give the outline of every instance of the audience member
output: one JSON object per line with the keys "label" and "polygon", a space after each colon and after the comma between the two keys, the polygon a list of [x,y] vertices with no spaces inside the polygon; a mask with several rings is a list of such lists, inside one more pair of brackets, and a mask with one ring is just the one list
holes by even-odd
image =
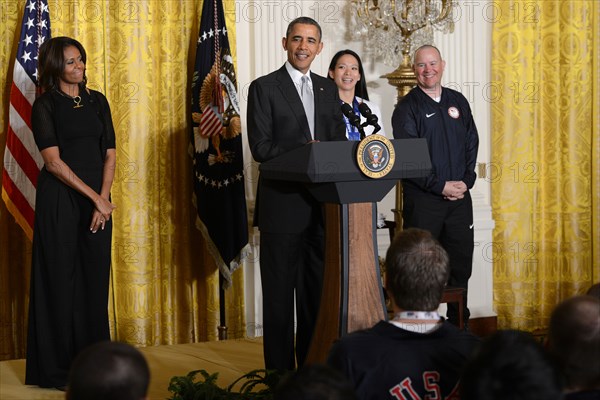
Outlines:
{"label": "audience member", "polygon": [[596,283],[589,288],[586,293],[587,295],[595,297],[599,299],[600,299],[600,283]]}
{"label": "audience member", "polygon": [[317,364],[303,366],[303,367],[287,376],[276,389],[274,393],[273,400],[356,400],[357,398],[352,385],[343,375],[329,366]]}
{"label": "audience member", "polygon": [[556,362],[564,380],[566,391],[565,400],[600,399],[600,299],[590,296],[575,296],[564,301],[557,306],[551,316],[548,338],[548,350]]}
{"label": "audience member", "polygon": [[359,399],[413,399],[436,398],[441,399],[456,398],[459,378],[464,364],[478,343],[478,339],[468,332],[459,330],[456,326],[440,318],[437,311],[449,274],[448,255],[430,232],[411,227],[398,233],[387,252],[386,263],[386,289],[392,301],[395,316],[392,321],[381,321],[372,328],[352,333],[335,342],[329,354],[328,363],[346,375],[354,385]]}
{"label": "audience member", "polygon": [[148,399],[147,394],[150,377],[148,365],[142,354],[134,347],[125,343],[113,342],[100,342],[83,350],[75,359],[70,372],[66,396],[67,400],[135,400]]}
{"label": "audience member", "polygon": [[557,372],[549,360],[541,344],[528,333],[514,330],[498,331],[486,339],[473,357],[467,364],[461,379],[460,398],[464,400],[557,400],[561,398],[561,389]]}

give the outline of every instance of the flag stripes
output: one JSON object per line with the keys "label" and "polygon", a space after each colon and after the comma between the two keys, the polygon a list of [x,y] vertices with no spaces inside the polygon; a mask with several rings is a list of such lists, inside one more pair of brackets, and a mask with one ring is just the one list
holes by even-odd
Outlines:
{"label": "flag stripes", "polygon": [[13,73],[13,82],[11,86],[9,112],[9,124],[7,129],[6,148],[4,153],[2,177],[2,197],[9,211],[31,240],[33,236],[33,229],[37,178],[43,165],[43,160],[34,141],[31,125],[31,114],[37,91],[37,73],[39,48],[50,35],[50,21],[47,0],[28,0],[25,5]]}
{"label": "flag stripes", "polygon": [[222,127],[222,123],[220,119],[214,111],[212,107],[208,106],[210,107],[206,107],[201,116],[200,129],[201,135],[205,137],[210,137],[220,133]]}

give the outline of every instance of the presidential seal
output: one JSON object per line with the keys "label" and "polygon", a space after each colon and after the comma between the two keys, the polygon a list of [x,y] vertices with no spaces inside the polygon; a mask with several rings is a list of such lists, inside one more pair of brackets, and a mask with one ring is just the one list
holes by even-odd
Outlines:
{"label": "presidential seal", "polygon": [[373,134],[361,140],[358,146],[356,155],[359,168],[365,175],[371,178],[380,178],[386,175],[392,170],[395,160],[395,153],[393,145],[385,136],[377,134]]}

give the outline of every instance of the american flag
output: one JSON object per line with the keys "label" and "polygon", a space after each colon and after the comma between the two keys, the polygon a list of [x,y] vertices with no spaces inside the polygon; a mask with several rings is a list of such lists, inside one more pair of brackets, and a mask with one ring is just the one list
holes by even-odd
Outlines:
{"label": "american flag", "polygon": [[36,183],[43,161],[39,153],[34,140],[31,127],[31,110],[37,91],[37,79],[38,57],[39,48],[50,35],[50,20],[47,0],[27,0],[24,10],[16,58],[13,73],[13,80],[10,93],[9,120],[4,157],[4,166],[2,174],[2,197],[6,204],[7,208],[31,240],[33,235]]}

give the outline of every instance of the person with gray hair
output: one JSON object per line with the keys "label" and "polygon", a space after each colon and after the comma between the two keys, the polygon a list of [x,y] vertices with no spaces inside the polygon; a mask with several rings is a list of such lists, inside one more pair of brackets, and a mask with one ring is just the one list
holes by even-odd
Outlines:
{"label": "person with gray hair", "polygon": [[456,396],[462,367],[479,341],[475,336],[442,319],[437,311],[449,274],[448,255],[436,239],[427,231],[411,227],[397,234],[387,252],[385,286],[392,303],[394,318],[390,321],[381,321],[371,328],[346,335],[333,344],[328,357],[328,364],[342,372],[355,386],[359,399],[445,398]]}
{"label": "person with gray hair", "polygon": [[67,400],[137,400],[148,399],[147,394],[150,378],[149,366],[141,352],[131,345],[125,343],[105,341],[95,344],[82,351],[75,359],[70,372],[66,395]]}

